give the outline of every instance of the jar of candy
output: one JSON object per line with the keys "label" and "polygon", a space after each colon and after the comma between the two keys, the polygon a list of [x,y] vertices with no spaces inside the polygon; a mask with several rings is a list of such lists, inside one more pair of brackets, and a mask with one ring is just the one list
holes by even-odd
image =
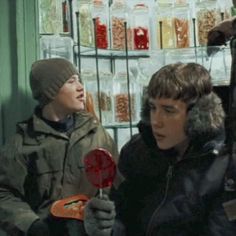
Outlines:
{"label": "jar of candy", "polygon": [[128,16],[129,14],[129,10],[127,5],[124,0],[114,0],[112,5],[111,6],[110,16],[111,28],[111,34],[112,48],[115,49],[125,49],[125,21],[127,25],[127,43],[128,49],[132,49],[132,31],[130,27],[130,21]]}
{"label": "jar of candy", "polygon": [[147,5],[143,4],[136,4],[133,9],[132,15],[133,17],[133,40],[133,44],[134,50],[148,50],[150,46],[150,34],[149,15],[149,10]]}
{"label": "jar of candy", "polygon": [[97,29],[96,30],[94,37],[96,41],[96,44],[97,48],[102,49],[106,49],[109,47],[108,24],[109,20],[108,19],[108,7],[106,3],[101,0],[93,0],[92,9],[92,16],[95,21],[95,25],[93,26]]}
{"label": "jar of candy", "polygon": [[113,113],[114,115],[113,108],[112,92],[113,84],[113,75],[109,72],[99,72],[99,92],[98,89],[98,85],[97,80],[96,73],[90,70],[86,70],[81,73],[81,77],[84,84],[84,88],[86,92],[86,95],[90,104],[93,104],[96,113],[98,117],[102,119],[101,122],[104,124],[111,124],[113,121]]}
{"label": "jar of candy", "polygon": [[98,107],[95,106],[96,98],[97,85],[96,76],[95,72],[91,70],[83,70],[81,73],[81,79],[83,83],[84,89],[86,96],[86,107],[88,111],[92,111],[92,113],[95,113],[96,117],[99,117],[99,112]]}
{"label": "jar of candy", "polygon": [[173,25],[173,4],[169,3],[159,3],[156,8],[157,16],[157,21],[156,25],[157,33],[157,37],[158,47],[162,49],[163,48],[174,48],[175,46],[174,23]]}
{"label": "jar of candy", "polygon": [[80,45],[85,46],[91,47],[94,46],[94,33],[92,17],[91,10],[91,4],[92,4],[91,0],[81,0],[78,2],[79,6],[78,8],[79,14],[79,21],[80,39]]}
{"label": "jar of candy", "polygon": [[43,0],[39,1],[39,32],[42,34],[58,34],[64,32],[63,25],[63,21],[62,12],[63,14],[62,7],[62,3],[61,1],[53,0]]}
{"label": "jar of candy", "polygon": [[207,1],[201,1],[196,4],[196,9],[197,25],[198,37],[198,41],[199,45],[203,46],[207,45],[207,39],[208,33],[210,30],[212,28],[221,21],[220,10],[216,0],[209,0]]}
{"label": "jar of candy", "polygon": [[[101,110],[102,116],[102,123],[105,124],[109,124],[113,123],[114,119],[113,118],[114,111],[113,113],[113,96],[111,87],[112,89],[113,87],[113,77],[112,73],[108,72],[101,72],[99,76],[100,82],[100,101],[98,104],[98,100],[96,100],[96,107]],[[98,99],[98,94],[97,92],[96,96]]]}
{"label": "jar of candy", "polygon": [[114,112],[115,122],[122,123],[132,121],[132,122],[136,122],[138,121],[138,117],[140,93],[138,87],[137,83],[136,83],[132,74],[129,74],[129,84],[127,78],[127,73],[125,72],[117,72],[114,78],[114,92],[113,90],[114,98]]}
{"label": "jar of candy", "polygon": [[176,5],[174,9],[174,20],[173,18],[175,36],[176,44],[176,48],[186,48],[190,46],[190,13],[188,5],[184,5],[186,4],[182,5]]}

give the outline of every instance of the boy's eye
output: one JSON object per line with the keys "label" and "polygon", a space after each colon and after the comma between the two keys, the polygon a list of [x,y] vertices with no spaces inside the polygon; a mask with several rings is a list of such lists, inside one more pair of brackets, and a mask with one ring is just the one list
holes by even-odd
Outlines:
{"label": "boy's eye", "polygon": [[74,80],[76,79],[72,78],[68,80],[68,83],[74,83],[76,81]]}
{"label": "boy's eye", "polygon": [[149,108],[150,110],[154,110],[155,108],[155,106],[154,105],[149,103]]}
{"label": "boy's eye", "polygon": [[69,83],[73,83],[77,82],[81,83],[81,82],[80,78],[73,78],[73,77],[69,79],[68,82]]}
{"label": "boy's eye", "polygon": [[165,111],[169,113],[173,113],[174,112],[173,109],[165,108]]}

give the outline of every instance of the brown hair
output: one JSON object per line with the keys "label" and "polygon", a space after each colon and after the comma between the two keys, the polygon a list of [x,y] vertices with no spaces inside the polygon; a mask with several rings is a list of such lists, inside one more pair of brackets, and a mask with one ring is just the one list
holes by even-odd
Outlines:
{"label": "brown hair", "polygon": [[212,92],[211,78],[209,73],[204,67],[199,64],[195,63],[180,63],[170,64],[163,67],[155,73],[152,76],[148,86],[148,96],[152,98],[159,97],[165,98],[180,99],[188,104],[195,103],[197,99]]}

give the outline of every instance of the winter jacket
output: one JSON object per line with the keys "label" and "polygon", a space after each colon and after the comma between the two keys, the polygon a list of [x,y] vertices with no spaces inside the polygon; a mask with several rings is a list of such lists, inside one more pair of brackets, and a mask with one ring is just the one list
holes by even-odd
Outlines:
{"label": "winter jacket", "polygon": [[0,226],[10,234],[17,235],[24,235],[35,220],[39,219],[46,220],[56,227],[51,231],[56,230],[56,233],[52,233],[53,236],[66,235],[61,221],[52,219],[50,215],[50,207],[54,201],[70,196],[78,194],[84,194],[90,197],[96,195],[97,190],[88,180],[85,173],[83,160],[86,154],[91,150],[97,148],[104,148],[110,151],[116,162],[118,155],[116,146],[110,136],[96,119],[88,113],[82,112],[75,114],[74,128],[69,137],[64,133],[55,130],[39,117],[34,114],[29,120],[18,124],[18,131],[11,141],[2,150],[0,155]]}
{"label": "winter jacket", "polygon": [[[118,167],[120,172],[126,178],[118,188],[113,187],[111,191],[111,199],[115,201],[117,217],[113,235],[118,236],[219,236],[236,236],[236,213],[235,209],[236,203],[236,166],[235,164],[236,156],[230,157],[227,152],[224,152],[224,135],[223,128],[214,133],[210,132],[199,132],[195,138],[191,138],[190,146],[180,161],[176,159],[177,154],[174,149],[166,150],[160,150],[157,146],[148,123],[148,118],[145,116],[139,124],[140,133],[134,136],[121,150]],[[231,203],[230,200],[234,200],[234,214],[235,218],[231,218],[223,205]],[[209,131],[208,127],[205,128]]]}

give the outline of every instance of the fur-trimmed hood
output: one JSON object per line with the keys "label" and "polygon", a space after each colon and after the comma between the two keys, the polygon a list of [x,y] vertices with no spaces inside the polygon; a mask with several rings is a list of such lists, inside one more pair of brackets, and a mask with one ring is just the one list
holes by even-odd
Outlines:
{"label": "fur-trimmed hood", "polygon": [[[196,103],[192,105],[188,112],[188,117],[185,129],[187,135],[192,141],[196,138],[202,138],[205,140],[210,140],[216,136],[224,130],[224,126],[225,112],[224,112],[221,99],[212,91],[209,95],[205,95],[198,99]],[[150,128],[150,112],[147,95],[144,95],[143,102],[141,112],[141,123],[145,126]],[[139,127],[140,129],[140,124]]]}

